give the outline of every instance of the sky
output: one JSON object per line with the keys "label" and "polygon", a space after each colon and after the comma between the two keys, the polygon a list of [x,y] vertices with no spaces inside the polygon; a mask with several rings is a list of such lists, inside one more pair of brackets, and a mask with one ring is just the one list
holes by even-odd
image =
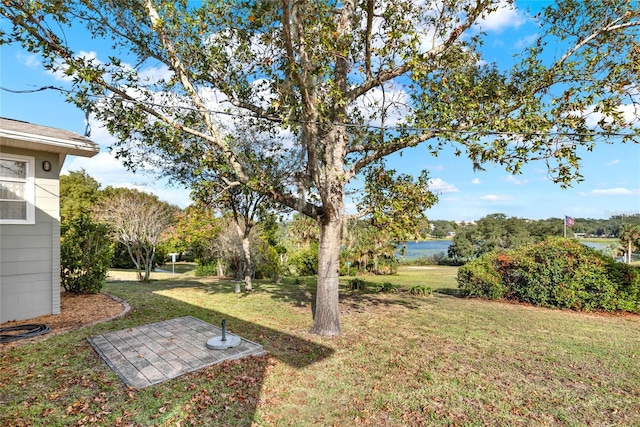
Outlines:
{"label": "sky", "polygon": [[[417,175],[425,168],[431,178],[431,189],[439,193],[439,202],[426,212],[430,220],[472,221],[494,213],[502,213],[508,216],[533,219],[561,218],[565,215],[577,218],[608,218],[614,215],[640,214],[640,144],[610,144],[599,142],[593,151],[581,153],[583,181],[565,190],[548,179],[545,164],[540,162],[527,164],[520,175],[511,175],[501,168],[488,165],[485,171],[474,171],[471,162],[463,157],[455,157],[452,150],[444,151],[437,157],[433,157],[422,147],[405,150],[402,156],[394,155],[389,158],[388,165],[399,172]],[[172,185],[171,180],[129,171],[107,149],[116,140],[94,120],[90,120],[92,140],[100,145],[102,151],[93,158],[67,157],[62,173],[83,169],[104,186],[135,188],[155,194],[163,200],[185,208],[190,202],[188,189]],[[53,90],[18,94],[0,89],[0,116],[63,129],[85,134],[85,113],[65,101],[64,94]],[[487,17],[481,26],[487,33],[483,54],[486,62],[512,63],[512,57],[532,42],[540,30],[527,8],[543,6],[546,0],[517,1],[518,9],[502,10]],[[38,57],[17,46],[1,46],[0,51],[0,87],[16,91],[31,90],[46,86],[68,87],[68,83],[61,76],[52,74],[43,68]],[[106,61],[106,44],[88,39],[71,41],[76,45],[85,45],[84,51]]]}

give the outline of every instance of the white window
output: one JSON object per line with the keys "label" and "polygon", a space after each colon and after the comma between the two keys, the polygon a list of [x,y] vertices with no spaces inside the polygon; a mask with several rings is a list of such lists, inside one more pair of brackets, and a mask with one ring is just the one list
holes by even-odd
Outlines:
{"label": "white window", "polygon": [[34,158],[16,155],[0,155],[0,224],[33,224],[35,221],[35,191],[34,168]]}

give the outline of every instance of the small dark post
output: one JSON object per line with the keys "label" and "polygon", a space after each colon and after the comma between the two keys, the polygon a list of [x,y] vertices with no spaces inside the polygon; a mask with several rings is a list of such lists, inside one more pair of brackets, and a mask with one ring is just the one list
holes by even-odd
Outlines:
{"label": "small dark post", "polygon": [[221,341],[226,341],[226,319],[222,319],[222,334]]}

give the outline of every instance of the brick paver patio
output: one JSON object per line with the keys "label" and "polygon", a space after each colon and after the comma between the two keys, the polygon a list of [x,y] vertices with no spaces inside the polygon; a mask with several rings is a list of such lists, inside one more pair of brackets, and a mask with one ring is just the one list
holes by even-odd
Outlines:
{"label": "brick paver patio", "polygon": [[[185,373],[193,371],[227,360],[236,359],[252,355],[258,356],[266,353],[261,345],[243,338],[238,346],[224,350],[211,350],[206,347],[207,341],[212,337],[221,335],[221,329],[197,318],[188,316],[102,334],[87,339],[112,370],[129,386],[139,389],[177,377]],[[226,335],[233,335],[232,330]]]}

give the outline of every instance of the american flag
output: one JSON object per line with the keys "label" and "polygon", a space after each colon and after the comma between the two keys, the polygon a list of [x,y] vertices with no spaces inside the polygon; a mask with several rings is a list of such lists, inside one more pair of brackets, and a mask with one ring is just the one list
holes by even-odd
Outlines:
{"label": "american flag", "polygon": [[573,224],[574,226],[575,221],[573,217],[565,216],[565,220],[564,222],[566,226],[571,227]]}

